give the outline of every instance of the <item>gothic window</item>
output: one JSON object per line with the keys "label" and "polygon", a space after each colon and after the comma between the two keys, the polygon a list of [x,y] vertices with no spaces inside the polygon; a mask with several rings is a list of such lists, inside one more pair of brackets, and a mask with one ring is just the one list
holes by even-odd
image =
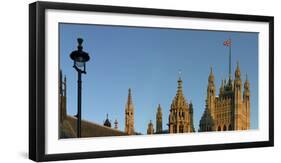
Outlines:
{"label": "gothic window", "polygon": [[223,131],[226,131],[227,129],[225,125],[224,124]]}
{"label": "gothic window", "polygon": [[228,130],[232,130],[232,127],[230,123],[228,129]]}
{"label": "gothic window", "polygon": [[180,125],[179,130],[180,133],[183,133],[183,125]]}
{"label": "gothic window", "polygon": [[221,131],[221,127],[219,125],[218,130],[219,131]]}
{"label": "gothic window", "polygon": [[210,91],[211,96],[213,96],[213,90]]}

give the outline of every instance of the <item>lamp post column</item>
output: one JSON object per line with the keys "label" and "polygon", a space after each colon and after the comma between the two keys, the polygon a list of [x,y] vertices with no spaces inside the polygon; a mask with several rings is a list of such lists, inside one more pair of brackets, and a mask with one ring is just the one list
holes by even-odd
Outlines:
{"label": "lamp post column", "polygon": [[81,106],[82,104],[81,99],[82,93],[81,95],[82,84],[81,75],[82,77],[81,73],[82,75],[81,71],[78,71],[78,82],[77,80],[78,88],[78,101],[77,105],[78,103],[77,109],[78,107],[77,122],[77,137],[80,138],[81,138]]}
{"label": "lamp post column", "polygon": [[83,40],[82,38],[78,38],[77,40],[78,42],[78,46],[76,51],[71,52],[70,57],[74,62],[73,67],[77,72],[78,73],[77,90],[77,129],[77,138],[81,138],[81,114],[82,110],[81,105],[82,93],[82,74],[86,74],[86,62],[90,60],[89,54],[83,51],[83,47],[82,44]]}

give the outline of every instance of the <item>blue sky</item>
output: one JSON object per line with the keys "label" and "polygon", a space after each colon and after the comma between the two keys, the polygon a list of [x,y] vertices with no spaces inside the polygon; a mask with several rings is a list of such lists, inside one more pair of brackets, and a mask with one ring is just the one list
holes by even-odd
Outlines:
{"label": "blue sky", "polygon": [[83,83],[82,98],[82,118],[91,121],[102,124],[106,118],[107,112],[113,125],[115,118],[119,123],[119,129],[124,131],[124,112],[129,88],[132,88],[132,96],[135,109],[135,130],[145,134],[149,120],[153,121],[155,128],[155,119],[157,106],[161,103],[163,114],[163,128],[167,129],[169,110],[177,89],[178,71],[182,71],[183,88],[184,94],[188,102],[192,101],[194,108],[194,127],[198,130],[199,122],[204,110],[210,66],[213,66],[217,95],[222,79],[228,79],[228,48],[222,45],[230,36],[232,40],[232,75],[234,76],[237,61],[239,61],[243,84],[247,72],[250,83],[251,95],[251,129],[258,129],[258,33],[211,31],[180,29],[170,29],[114,26],[90,25],[68,24],[59,24],[60,35],[60,68],[67,79],[67,113],[74,116],[77,112],[77,72],[72,68],[73,63],[69,56],[72,51],[77,49],[77,38],[80,37],[84,39],[83,46],[83,50],[89,53],[91,58],[87,65],[87,74],[82,76]]}

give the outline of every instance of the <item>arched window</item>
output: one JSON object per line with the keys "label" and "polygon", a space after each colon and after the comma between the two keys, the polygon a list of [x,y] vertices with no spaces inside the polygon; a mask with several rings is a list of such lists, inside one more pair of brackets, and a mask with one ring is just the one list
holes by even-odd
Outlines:
{"label": "arched window", "polygon": [[180,125],[179,128],[179,132],[182,133],[183,133],[183,125]]}
{"label": "arched window", "polygon": [[221,127],[219,125],[218,130],[219,131],[221,131]]}
{"label": "arched window", "polygon": [[176,126],[174,126],[173,129],[173,133],[177,133]]}
{"label": "arched window", "polygon": [[230,123],[228,129],[228,130],[232,130],[232,127]]}
{"label": "arched window", "polygon": [[226,131],[227,129],[225,125],[224,124],[223,131]]}

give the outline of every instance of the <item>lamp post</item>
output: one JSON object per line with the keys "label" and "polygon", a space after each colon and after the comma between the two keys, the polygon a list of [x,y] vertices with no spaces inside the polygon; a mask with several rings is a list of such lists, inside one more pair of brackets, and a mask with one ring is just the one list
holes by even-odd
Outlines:
{"label": "lamp post", "polygon": [[79,49],[72,52],[71,51],[70,57],[73,61],[73,67],[78,73],[78,79],[77,83],[78,87],[77,94],[78,92],[77,101],[77,138],[80,138],[81,136],[81,99],[82,79],[81,81],[82,74],[86,74],[86,62],[89,61],[90,58],[88,53],[87,53],[82,50],[83,49],[82,45],[83,41],[82,37],[77,39],[78,43],[78,45],[77,49]]}

